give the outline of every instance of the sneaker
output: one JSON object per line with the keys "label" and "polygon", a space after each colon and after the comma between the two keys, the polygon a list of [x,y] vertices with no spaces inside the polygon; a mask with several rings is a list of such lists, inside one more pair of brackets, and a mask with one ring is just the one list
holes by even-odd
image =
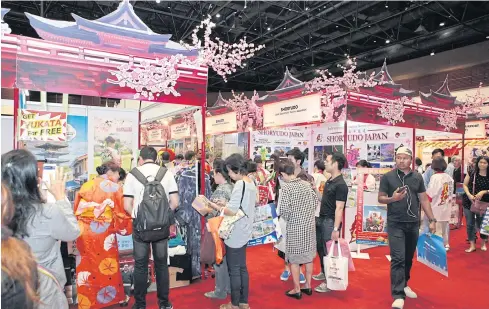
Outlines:
{"label": "sneaker", "polygon": [[414,299],[417,298],[417,294],[409,287],[408,286],[404,288],[404,291],[406,295],[406,297]]}
{"label": "sneaker", "polygon": [[288,280],[290,276],[290,272],[285,270],[284,271],[281,275],[280,278],[282,281],[286,281]]}
{"label": "sneaker", "polygon": [[317,281],[325,281],[326,279],[325,274],[324,276],[324,272],[323,274],[322,272],[318,274],[313,276],[312,278]]}
{"label": "sneaker", "polygon": [[392,308],[399,309],[403,309],[404,305],[404,299],[396,299],[392,304]]}
{"label": "sneaker", "polygon": [[300,284],[305,284],[306,283],[306,279],[304,275],[305,274],[300,273]]}
{"label": "sneaker", "polygon": [[210,291],[212,292],[208,292],[204,294],[205,297],[213,299],[225,299],[227,298],[227,294],[222,294],[224,295],[219,294],[214,291]]}
{"label": "sneaker", "polygon": [[158,308],[163,309],[173,309],[173,307],[171,303],[167,303],[166,305],[160,305],[160,307]]}
{"label": "sneaker", "polygon": [[319,285],[319,286],[315,288],[315,291],[319,293],[326,293],[332,291],[327,287],[327,283],[325,282],[324,282]]}
{"label": "sneaker", "polygon": [[250,308],[249,304],[240,303],[239,305],[239,309],[250,309]]}

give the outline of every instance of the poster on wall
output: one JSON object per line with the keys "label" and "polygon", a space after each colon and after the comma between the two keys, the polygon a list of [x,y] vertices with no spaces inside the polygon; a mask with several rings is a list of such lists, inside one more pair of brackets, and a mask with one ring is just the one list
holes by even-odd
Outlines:
{"label": "poster on wall", "polygon": [[174,124],[170,126],[171,130],[171,138],[175,140],[188,138],[189,137],[191,136],[190,127],[187,123],[183,122],[185,123]]}
{"label": "poster on wall", "polygon": [[277,242],[277,238],[276,227],[278,224],[278,218],[276,212],[276,208],[274,202],[269,204],[255,207],[255,220],[254,218],[252,237],[249,241],[247,246],[253,246]]}
{"label": "poster on wall", "polygon": [[302,167],[307,171],[309,168],[309,154],[310,148],[311,130],[306,127],[293,127],[295,128],[272,129],[268,130],[256,131],[251,132],[250,142],[251,158],[260,155],[263,161],[269,160],[272,154],[276,154],[281,157],[285,156],[288,151],[296,147],[303,151],[305,156],[305,160]]}
{"label": "poster on wall", "polygon": [[20,115],[19,140],[26,141],[66,141],[67,124],[66,113],[62,112],[40,111],[22,109]]}
{"label": "poster on wall", "polygon": [[362,168],[358,170],[358,174],[361,177],[366,174],[374,176],[376,183],[375,190],[368,191],[364,189],[364,186],[357,186],[357,211],[355,223],[356,237],[356,244],[377,245],[387,245],[387,205],[380,204],[378,201],[378,190],[382,176],[392,169],[388,168],[374,168],[370,169]]}
{"label": "poster on wall", "polygon": [[312,129],[314,152],[314,160],[326,160],[327,155],[334,153],[344,153],[344,122],[339,122],[335,123],[329,123],[320,127],[314,128]]}
{"label": "poster on wall", "polygon": [[263,105],[263,127],[273,127],[298,124],[303,124],[320,121],[322,116],[321,105],[321,94],[317,93],[311,95],[303,96],[299,98],[285,100],[275,103]]}
{"label": "poster on wall", "polygon": [[413,148],[413,129],[389,126],[368,124],[353,122],[349,122],[346,147],[346,155],[349,167],[354,167],[359,160],[366,160],[380,167],[393,167],[395,160],[395,150],[402,146]]}
{"label": "poster on wall", "polygon": [[89,141],[89,166],[90,174],[96,174],[96,167],[108,161],[113,161],[127,171],[131,169],[133,165],[133,161],[138,149],[138,114],[131,111],[126,111],[114,110],[110,111],[95,109],[89,109],[88,113],[89,131],[88,129]]}
{"label": "poster on wall", "polygon": [[74,202],[75,194],[82,184],[88,181],[88,158],[87,154],[88,148],[88,136],[87,138],[88,125],[86,116],[68,115],[66,129],[66,140],[62,142],[58,141],[24,141],[24,147],[35,155],[37,160],[62,167],[64,172],[67,176],[66,190],[68,198],[71,202]]}

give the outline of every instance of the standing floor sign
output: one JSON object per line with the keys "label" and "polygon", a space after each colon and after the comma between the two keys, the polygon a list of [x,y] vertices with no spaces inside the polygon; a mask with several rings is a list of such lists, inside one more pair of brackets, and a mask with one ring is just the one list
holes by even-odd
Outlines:
{"label": "standing floor sign", "polygon": [[253,225],[252,239],[248,241],[248,246],[253,246],[271,243],[277,242],[278,238],[277,237],[276,227],[278,224],[278,219],[276,211],[276,207],[274,203],[258,206],[255,209],[255,219]]}
{"label": "standing floor sign", "polygon": [[356,227],[356,240],[357,244],[376,245],[388,245],[387,234],[387,205],[380,204],[378,201],[378,190],[381,177],[386,173],[392,169],[388,168],[374,168],[370,169],[366,168],[359,168],[357,177],[363,178],[363,175],[367,174],[374,175],[376,182],[376,190],[370,191],[365,190],[364,186],[360,185],[357,188],[357,204]]}

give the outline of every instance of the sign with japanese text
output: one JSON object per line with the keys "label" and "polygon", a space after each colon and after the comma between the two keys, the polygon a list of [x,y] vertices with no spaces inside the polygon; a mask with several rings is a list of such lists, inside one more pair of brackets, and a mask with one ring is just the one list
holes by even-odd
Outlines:
{"label": "sign with japanese text", "polygon": [[236,112],[230,112],[224,114],[208,117],[205,118],[206,124],[206,134],[215,134],[220,133],[235,132],[237,129],[237,125]]}
{"label": "sign with japanese text", "polygon": [[263,107],[264,127],[272,127],[296,124],[302,124],[320,121],[322,113],[321,108],[321,94],[313,94],[298,98],[286,100],[271,104],[264,105]]}

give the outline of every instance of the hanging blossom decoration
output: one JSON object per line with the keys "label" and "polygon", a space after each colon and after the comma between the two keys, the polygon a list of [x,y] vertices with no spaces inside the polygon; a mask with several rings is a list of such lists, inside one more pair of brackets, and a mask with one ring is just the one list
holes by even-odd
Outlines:
{"label": "hanging blossom decoration", "polygon": [[188,112],[182,113],[181,116],[184,120],[184,124],[185,122],[190,128],[191,135],[192,134],[196,134],[197,130],[196,129],[196,125],[195,120],[193,114],[194,116],[195,111],[190,111]]}
{"label": "hanging blossom decoration", "polygon": [[409,97],[404,96],[392,101],[386,101],[379,107],[379,111],[378,115],[387,120],[389,124],[394,125],[399,122],[405,122],[404,117],[403,119],[405,109],[405,105],[410,104],[415,104]]}
{"label": "hanging blossom decoration", "polygon": [[[211,21],[211,16],[209,16],[204,20],[193,30],[192,37],[192,45],[186,44],[184,42],[180,42],[180,44],[189,49],[199,49],[199,55],[195,62],[199,65],[210,67],[227,82],[226,76],[235,72],[238,67],[244,68],[244,61],[253,57],[257,51],[263,49],[266,45],[256,45],[253,43],[246,42],[246,36],[240,39],[238,43],[229,44],[216,37],[214,42],[211,38],[213,28],[217,25]],[[204,29],[204,35],[203,40],[199,40],[198,33],[201,29]]]}
{"label": "hanging blossom decoration", "polygon": [[[110,73],[116,77],[116,80],[106,79],[109,83],[118,85],[121,87],[128,87],[137,91],[133,98],[137,99],[142,97],[152,101],[163,93],[167,95],[171,94],[175,96],[181,96],[175,87],[180,74],[177,69],[177,65],[198,66],[203,66],[210,67],[227,82],[226,76],[235,72],[238,67],[244,67],[244,61],[253,57],[257,51],[265,47],[264,46],[246,42],[246,37],[242,38],[239,42],[232,44],[228,44],[217,38],[213,41],[211,38],[212,30],[216,25],[211,22],[210,16],[195,28],[192,34],[192,45],[181,42],[181,45],[190,50],[199,50],[199,55],[195,60],[179,54],[155,60],[153,64],[149,60],[141,62],[141,66],[135,66],[134,63],[124,64],[118,67],[118,70],[109,70]],[[197,33],[204,28],[204,37],[202,41],[198,38]]]}
{"label": "hanging blossom decoration", "polygon": [[153,100],[161,94],[179,96],[181,95],[176,91],[175,86],[180,75],[176,66],[187,58],[179,53],[170,57],[171,58],[156,59],[154,65],[148,60],[142,61],[140,66],[134,66],[134,63],[124,64],[118,67],[118,70],[109,70],[110,74],[115,76],[117,80],[107,79],[109,83],[118,85],[121,87],[128,87],[137,91],[133,99],[138,99],[141,97]]}
{"label": "hanging blossom decoration", "polygon": [[[263,125],[263,109],[256,104],[256,101],[259,97],[255,90],[251,98],[246,97],[244,93],[240,93],[238,94],[232,91],[232,98],[226,101],[228,106],[234,111],[236,112],[238,131],[241,132],[245,131],[248,128],[261,128]],[[255,126],[252,125],[255,121]]]}
{"label": "hanging blossom decoration", "polygon": [[348,90],[359,90],[359,88],[364,87],[370,88],[384,83],[383,78],[379,81],[374,80],[375,76],[375,72],[366,78],[366,72],[356,71],[357,65],[356,59],[348,57],[346,66],[339,64],[337,66],[343,70],[343,76],[336,77],[327,70],[318,70],[319,76],[305,83],[305,93],[321,91],[323,94],[321,108],[322,106],[323,121],[330,122],[340,121],[342,116],[345,117],[346,105],[346,96]]}
{"label": "hanging blossom decoration", "polygon": [[480,82],[477,92],[473,95],[467,95],[465,100],[462,105],[446,111],[442,112],[438,118],[438,124],[444,127],[445,131],[450,131],[453,129],[457,129],[457,125],[458,115],[465,115],[461,117],[468,118],[469,114],[472,115],[479,116],[482,112],[482,108],[485,102],[489,101],[489,97],[484,96],[481,92],[482,84]]}

